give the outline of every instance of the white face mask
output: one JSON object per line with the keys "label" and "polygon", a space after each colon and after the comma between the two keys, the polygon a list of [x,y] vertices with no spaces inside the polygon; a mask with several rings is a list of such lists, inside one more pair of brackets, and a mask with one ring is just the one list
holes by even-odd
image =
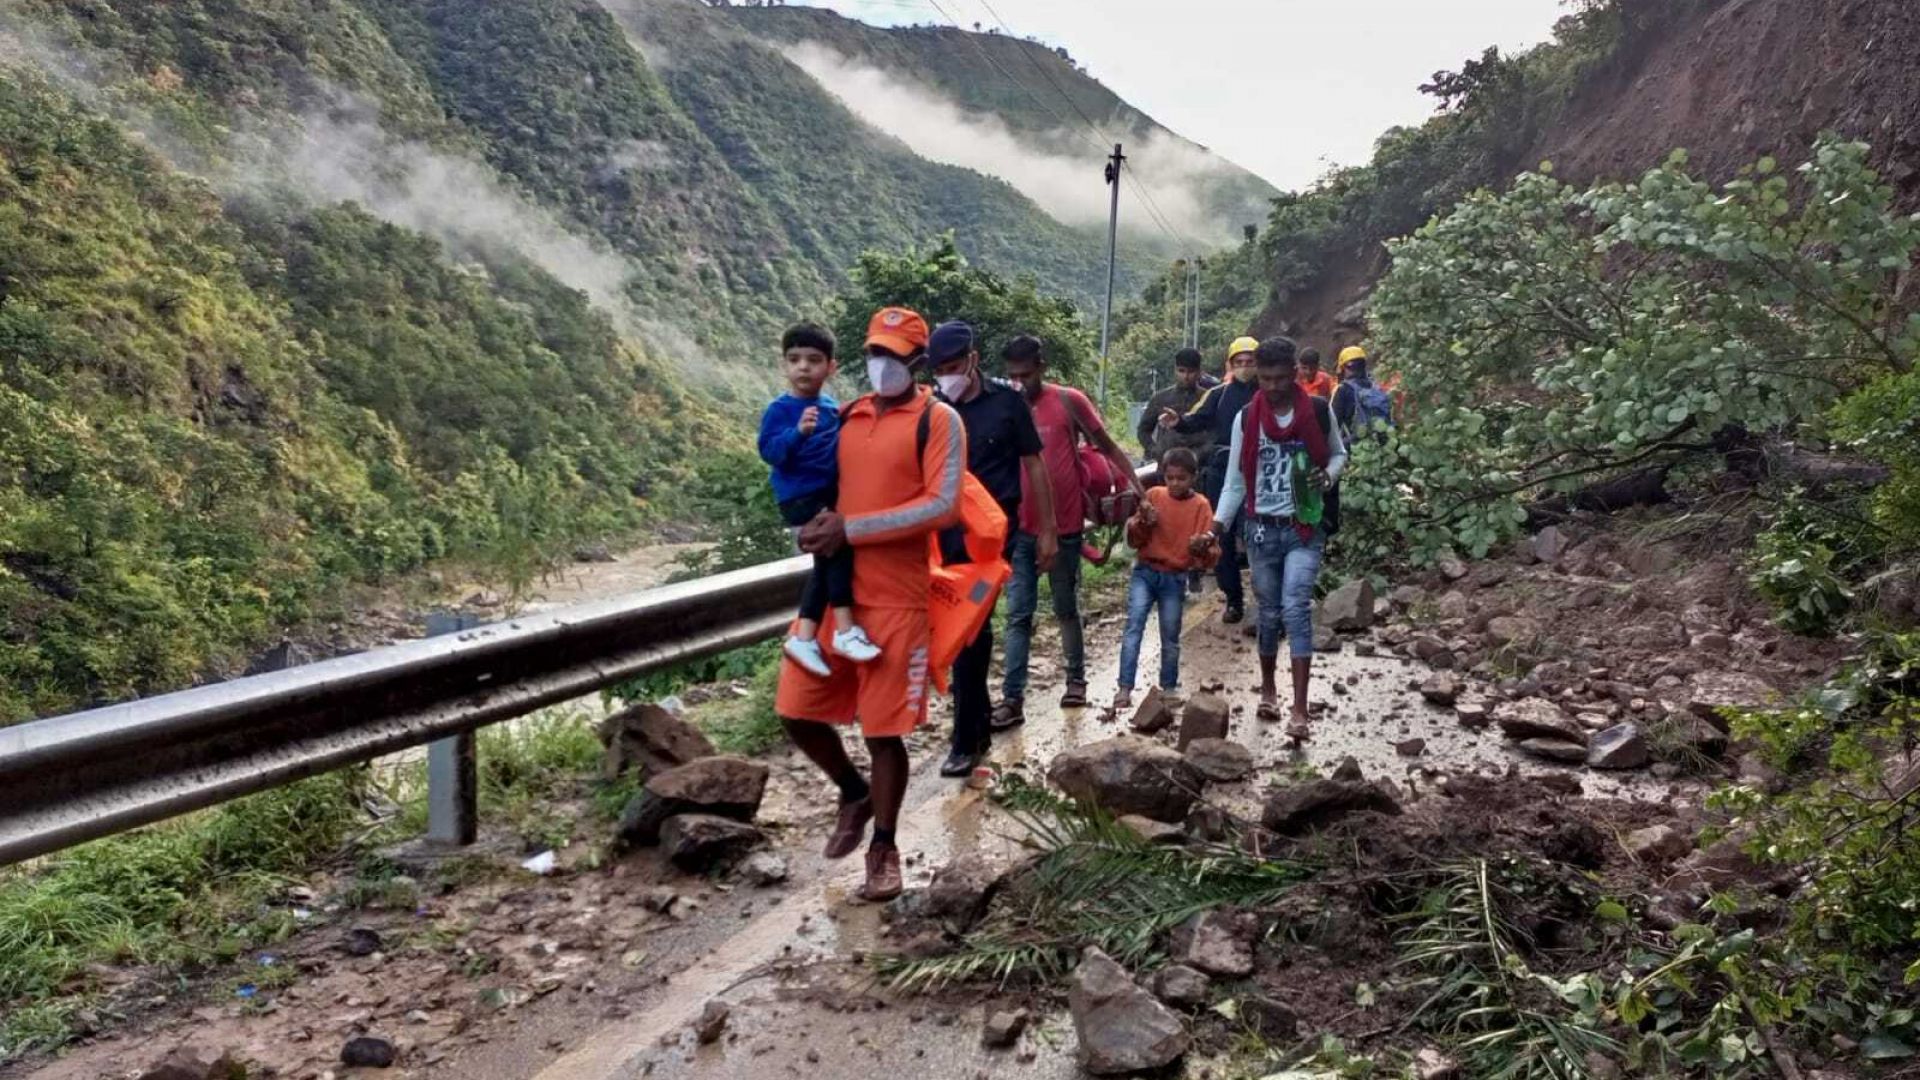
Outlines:
{"label": "white face mask", "polygon": [[958,402],[970,389],[972,377],[969,372],[936,376],[936,382],[942,395],[949,401]]}
{"label": "white face mask", "polygon": [[871,357],[867,357],[867,368],[870,385],[883,398],[897,397],[906,392],[912,384],[912,373],[905,363],[894,357]]}

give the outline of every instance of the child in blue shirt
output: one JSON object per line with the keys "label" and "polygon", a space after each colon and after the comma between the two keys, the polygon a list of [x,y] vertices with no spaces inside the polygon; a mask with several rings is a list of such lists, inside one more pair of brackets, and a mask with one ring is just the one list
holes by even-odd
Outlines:
{"label": "child in blue shirt", "polygon": [[[784,522],[797,529],[837,503],[839,412],[837,402],[822,389],[836,369],[834,336],[826,328],[805,322],[788,328],[782,339],[783,369],[790,390],[770,403],[763,414],[758,440],[759,453],[771,468],[771,483]],[[830,605],[835,613],[835,631],[830,642],[835,653],[861,664],[873,660],[880,652],[853,618],[853,551],[845,545],[834,556],[817,556],[800,603],[799,618],[783,650],[803,668],[823,678],[831,672],[817,640],[819,622]]]}

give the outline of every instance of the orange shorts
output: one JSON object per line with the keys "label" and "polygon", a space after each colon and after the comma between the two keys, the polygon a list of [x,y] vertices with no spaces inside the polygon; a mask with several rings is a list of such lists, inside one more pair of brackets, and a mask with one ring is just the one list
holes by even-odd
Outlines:
{"label": "orange shorts", "polygon": [[882,654],[868,664],[856,664],[831,652],[832,615],[822,622],[818,638],[832,673],[823,679],[800,668],[791,658],[783,658],[775,704],[779,716],[796,720],[843,724],[859,720],[863,737],[874,738],[906,735],[925,721],[928,702],[928,655],[931,636],[926,611],[864,608],[855,603],[855,619]]}

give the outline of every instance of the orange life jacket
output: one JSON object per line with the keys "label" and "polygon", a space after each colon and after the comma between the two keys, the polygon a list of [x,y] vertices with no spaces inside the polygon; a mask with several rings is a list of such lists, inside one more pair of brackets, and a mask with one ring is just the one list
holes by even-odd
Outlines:
{"label": "orange life jacket", "polygon": [[970,562],[951,566],[943,565],[937,533],[929,538],[930,583],[928,612],[930,633],[929,670],[936,690],[948,693],[950,669],[959,653],[977,636],[991,615],[1000,592],[1010,578],[1011,569],[1003,554],[1009,526],[1006,516],[989,491],[970,472],[963,476],[959,503],[960,521]]}

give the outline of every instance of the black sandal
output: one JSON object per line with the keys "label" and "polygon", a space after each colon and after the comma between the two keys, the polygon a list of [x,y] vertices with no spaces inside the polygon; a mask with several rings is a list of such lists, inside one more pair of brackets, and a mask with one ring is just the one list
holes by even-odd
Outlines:
{"label": "black sandal", "polygon": [[1022,699],[1005,699],[995,705],[989,717],[989,728],[993,731],[1005,731],[1024,724],[1025,719]]}
{"label": "black sandal", "polygon": [[1088,706],[1087,691],[1087,684],[1083,682],[1068,682],[1059,703],[1061,708],[1084,708]]}

